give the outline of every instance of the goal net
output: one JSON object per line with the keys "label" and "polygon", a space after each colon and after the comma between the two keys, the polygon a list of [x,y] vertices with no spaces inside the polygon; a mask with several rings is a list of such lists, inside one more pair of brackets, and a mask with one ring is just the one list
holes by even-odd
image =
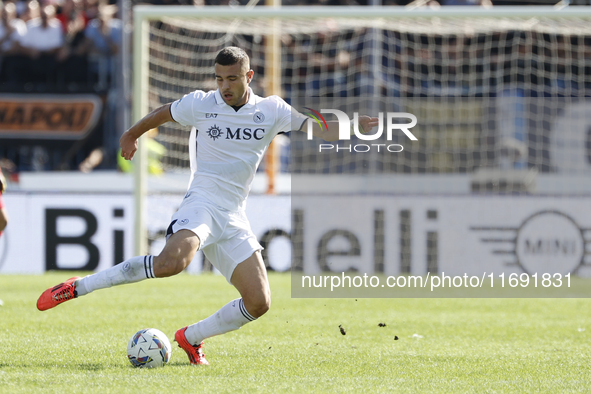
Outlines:
{"label": "goal net", "polygon": [[[231,44],[247,50],[255,76],[251,86],[258,95],[269,95],[270,73],[279,72],[282,98],[303,113],[305,108],[336,108],[352,114],[413,113],[419,122],[412,130],[419,141],[410,141],[404,133],[395,132],[382,149],[356,137],[351,140],[335,142],[329,152],[320,150],[318,141],[307,139],[305,134],[278,137],[280,173],[292,176],[291,193],[302,195],[324,191],[334,194],[363,193],[424,196],[485,196],[497,201],[507,196],[579,196],[591,193],[588,177],[591,166],[591,113],[587,99],[591,92],[591,13],[584,8],[498,7],[486,10],[475,7],[410,10],[397,7],[280,8],[156,7],[135,7],[135,118],[198,88],[206,91],[216,89],[213,73],[214,59],[219,50]],[[178,178],[181,190],[187,186],[189,161],[188,129],[172,123],[159,128],[155,140],[167,150],[161,160],[164,174],[148,183],[147,191],[140,191],[140,198],[172,190]],[[410,255],[422,253],[422,270],[432,264],[438,247],[428,220],[437,221],[437,213],[430,212],[421,241],[405,241],[406,225],[410,226],[409,208],[401,207],[396,217],[396,250],[391,257],[402,262],[391,272],[413,272]],[[274,70],[266,56],[272,37],[279,37],[280,70]],[[382,269],[389,257],[387,252],[377,250],[370,257]],[[383,152],[389,143],[404,147],[399,153]],[[151,241],[162,236],[162,231],[150,230]],[[153,203],[148,210],[154,215],[160,209]],[[424,203],[426,212],[438,210],[429,208],[429,199]]]}

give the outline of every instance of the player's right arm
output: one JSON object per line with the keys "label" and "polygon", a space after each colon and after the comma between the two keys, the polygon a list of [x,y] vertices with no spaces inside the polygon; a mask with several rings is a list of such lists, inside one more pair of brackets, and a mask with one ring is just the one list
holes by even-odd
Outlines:
{"label": "player's right arm", "polygon": [[131,160],[138,148],[138,138],[148,131],[168,122],[175,121],[172,117],[170,109],[171,103],[162,106],[154,110],[140,120],[127,130],[120,138],[121,156],[127,160]]}

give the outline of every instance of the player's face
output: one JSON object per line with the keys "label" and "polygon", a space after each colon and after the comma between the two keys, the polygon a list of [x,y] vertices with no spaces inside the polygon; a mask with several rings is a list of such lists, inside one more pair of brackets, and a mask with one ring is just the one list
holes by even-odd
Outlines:
{"label": "player's face", "polygon": [[226,66],[215,64],[215,74],[218,87],[223,100],[230,106],[238,106],[246,104],[248,100],[248,86],[252,79],[254,72],[238,63],[237,64]]}

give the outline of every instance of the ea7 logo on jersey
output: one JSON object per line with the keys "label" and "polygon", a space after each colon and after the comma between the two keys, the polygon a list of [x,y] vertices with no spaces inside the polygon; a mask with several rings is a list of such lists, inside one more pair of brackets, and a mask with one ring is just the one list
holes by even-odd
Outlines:
{"label": "ea7 logo on jersey", "polygon": [[220,128],[216,125],[212,125],[207,131],[208,136],[214,140],[214,141],[222,135],[223,133]]}
{"label": "ea7 logo on jersey", "polygon": [[218,114],[216,113],[206,113],[206,118],[217,118]]}
{"label": "ea7 logo on jersey", "polygon": [[265,133],[265,129],[261,128],[257,128],[253,130],[250,128],[237,128],[234,132],[231,128],[227,127],[226,130],[226,139],[243,140],[249,140],[253,138],[256,140],[260,140],[264,138]]}

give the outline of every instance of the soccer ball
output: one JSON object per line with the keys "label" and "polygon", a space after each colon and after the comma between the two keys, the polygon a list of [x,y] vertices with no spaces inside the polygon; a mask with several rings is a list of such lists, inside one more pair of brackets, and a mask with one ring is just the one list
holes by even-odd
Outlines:
{"label": "soccer ball", "polygon": [[172,347],[169,340],[166,335],[157,329],[151,328],[147,329],[143,329],[134,334],[128,343],[127,348],[127,353],[129,360],[134,367],[146,368],[161,367],[165,365],[170,360]]}

